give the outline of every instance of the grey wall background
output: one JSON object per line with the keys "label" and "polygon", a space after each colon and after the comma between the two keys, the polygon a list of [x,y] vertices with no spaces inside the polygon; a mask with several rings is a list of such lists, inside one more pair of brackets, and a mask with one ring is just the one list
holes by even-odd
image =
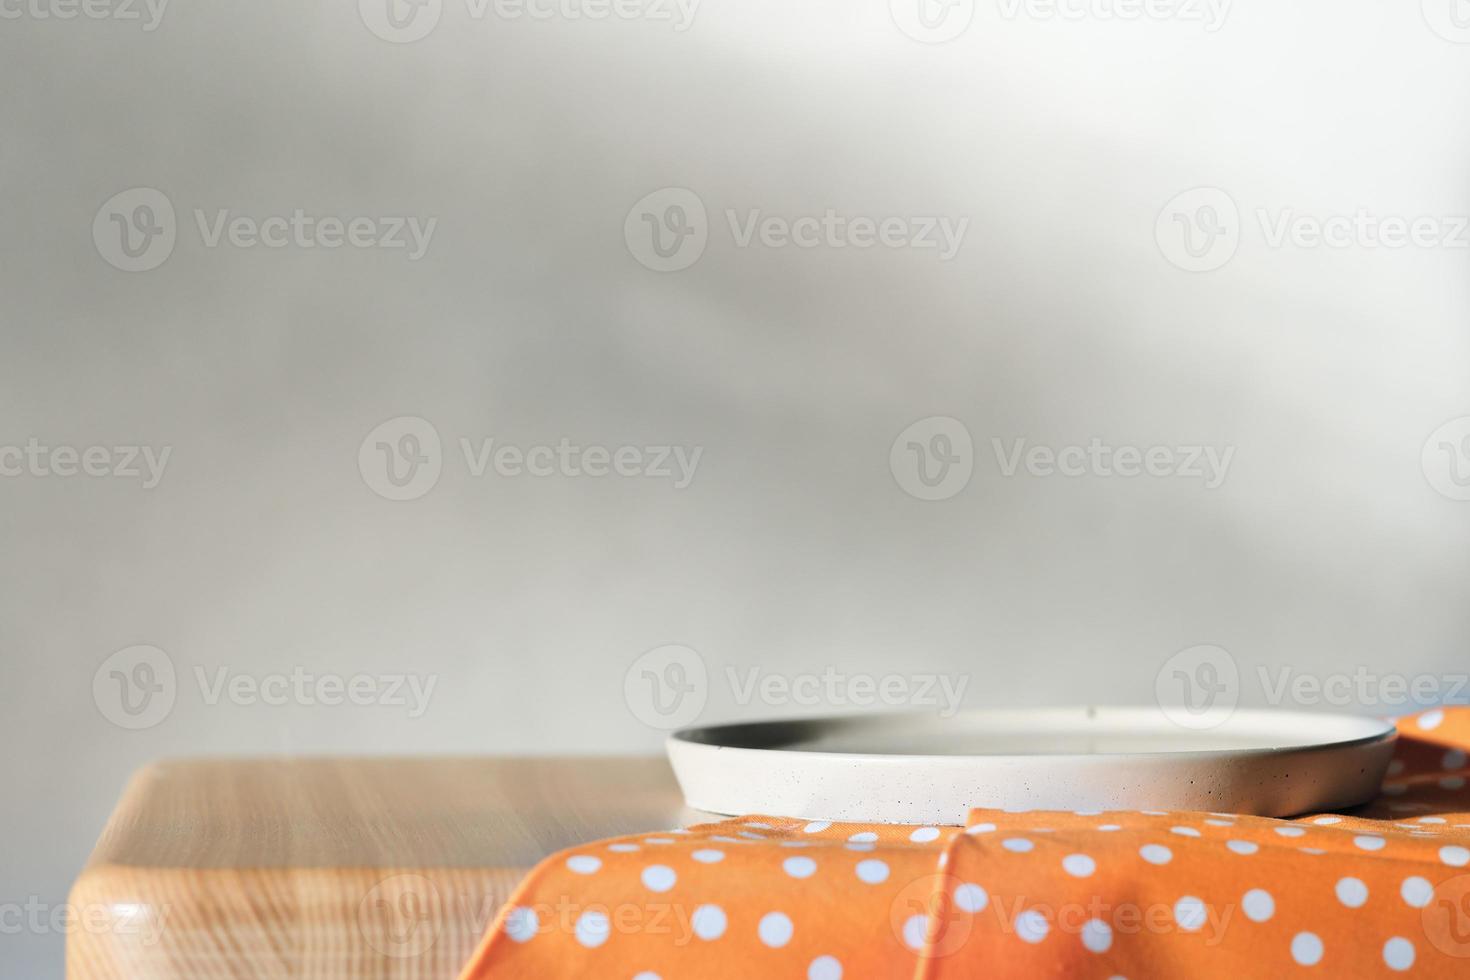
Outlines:
{"label": "grey wall background", "polygon": [[[1448,3],[1236,2],[1213,32],[1178,6],[1135,19],[961,0],[939,27],[970,26],[943,45],[906,36],[886,2],[704,0],[687,31],[652,17],[476,17],[463,0],[444,0],[432,32],[410,44],[381,39],[374,4],[170,3],[154,31],[116,16],[62,20],[63,0],[39,0],[0,19],[0,446],[172,447],[162,481],[20,472],[0,479],[0,721],[8,748],[0,759],[0,974],[60,977],[63,934],[16,921],[20,906],[60,907],[129,772],[155,757],[184,754],[656,752],[661,736],[625,697],[624,676],[644,651],[682,643],[703,659],[703,720],[852,708],[741,701],[724,671],[968,677],[965,705],[1152,701],[1160,664],[1198,643],[1222,646],[1239,666],[1239,703],[1265,703],[1258,668],[1327,677],[1356,669],[1435,677],[1434,699],[1466,668],[1469,476],[1470,253],[1453,217],[1470,214],[1469,48]],[[681,491],[663,479],[471,475],[459,438],[516,443],[701,447],[695,480]],[[953,259],[919,248],[740,247],[724,214],[819,215],[829,208],[848,217],[945,216],[970,222]],[[1003,476],[991,439],[1064,447],[1096,437],[1113,446],[1235,447],[1223,485],[1183,477]],[[194,213],[265,216],[437,217],[429,250],[207,247]],[[194,672],[259,680],[280,674],[436,678],[428,710],[205,697]],[[438,485],[411,501],[385,500],[359,467],[359,446],[381,422],[425,418],[443,440]],[[889,456],[900,431],[934,415],[958,419],[973,440],[971,480],[938,502],[906,494]],[[707,209],[705,252],[683,272],[650,271],[624,226],[635,201],[667,187],[689,188]],[[1268,230],[1282,213],[1435,219],[1433,247],[1270,245]],[[154,188],[176,211],[173,251],[152,271],[121,272],[114,213],[132,220],[137,188]],[[146,728],[131,729],[112,670],[136,679],[137,644],[163,650],[176,675]],[[1239,209],[1200,272],[1189,272],[1176,211],[1204,230],[1221,192]],[[1353,710],[1408,711],[1371,699]]]}

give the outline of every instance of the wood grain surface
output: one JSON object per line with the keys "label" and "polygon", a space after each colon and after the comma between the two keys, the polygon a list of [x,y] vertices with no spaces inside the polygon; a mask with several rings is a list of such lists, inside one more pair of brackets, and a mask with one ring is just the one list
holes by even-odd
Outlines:
{"label": "wood grain surface", "polygon": [[454,977],[526,870],[554,851],[593,839],[681,826],[710,817],[684,809],[667,764],[660,758],[457,758],[449,759],[308,759],[173,761],[156,764],[134,776],[70,897],[77,924],[67,939],[68,980],[214,980],[218,978],[307,978],[329,980]]}

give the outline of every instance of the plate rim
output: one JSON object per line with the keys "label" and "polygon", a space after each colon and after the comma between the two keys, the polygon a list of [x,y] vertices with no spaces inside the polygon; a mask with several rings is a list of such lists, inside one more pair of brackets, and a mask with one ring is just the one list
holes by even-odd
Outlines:
{"label": "plate rim", "polygon": [[[922,711],[862,712],[848,714],[769,719],[685,727],[670,733],[665,740],[666,752],[690,750],[790,756],[796,754],[813,761],[911,764],[917,762],[932,764],[945,761],[1023,762],[1034,764],[1039,760],[1077,764],[1095,764],[1129,760],[1204,760],[1343,750],[1397,740],[1399,733],[1396,723],[1370,715],[1355,715],[1339,712],[1278,711],[1274,709],[1242,708],[1231,714],[1316,721],[1333,719],[1379,726],[1379,730],[1358,737],[1264,747],[1165,751],[1077,753],[982,753],[948,754],[846,752],[753,746],[692,738],[695,733],[738,728],[758,728],[797,725],[850,724],[899,718],[931,718],[933,713]],[[952,715],[1019,715],[1057,711],[1108,712],[1142,711],[1165,718],[1161,708],[1141,705],[1051,705],[1035,708],[978,708]],[[1179,726],[1183,732],[1208,730],[1194,730]]]}

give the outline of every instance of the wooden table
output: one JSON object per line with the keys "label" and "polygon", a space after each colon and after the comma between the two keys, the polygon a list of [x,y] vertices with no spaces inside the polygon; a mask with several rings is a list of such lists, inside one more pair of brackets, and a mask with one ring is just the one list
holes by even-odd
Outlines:
{"label": "wooden table", "polygon": [[710,818],[683,808],[671,773],[662,758],[468,758],[460,759],[301,759],[163,762],[135,775],[70,896],[77,923],[67,939],[68,980],[212,980],[216,978],[320,978],[326,980],[454,978],[521,877],[547,854],[582,841],[680,826]]}

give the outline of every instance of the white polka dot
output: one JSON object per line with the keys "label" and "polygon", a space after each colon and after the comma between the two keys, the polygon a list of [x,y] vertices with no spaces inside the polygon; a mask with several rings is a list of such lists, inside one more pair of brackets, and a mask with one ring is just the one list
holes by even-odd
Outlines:
{"label": "white polka dot", "polygon": [[1375,851],[1380,850],[1385,846],[1386,842],[1384,838],[1374,835],[1359,835],[1354,837],[1353,843],[1359,848],[1368,851]]}
{"label": "white polka dot", "polygon": [[1253,889],[1245,893],[1242,899],[1242,909],[1247,918],[1254,922],[1266,922],[1274,915],[1275,908],[1274,899],[1270,893],[1262,889]]}
{"label": "white polka dot", "polygon": [[937,859],[937,866],[942,869],[947,866],[949,858],[949,851],[945,851],[940,853]]}
{"label": "white polka dot", "polygon": [[1415,947],[1408,939],[1401,937],[1393,937],[1386,942],[1383,949],[1383,958],[1386,965],[1394,971],[1406,971],[1413,965],[1416,955]]}
{"label": "white polka dot", "polygon": [[534,937],[539,929],[539,918],[533,909],[525,907],[516,907],[507,916],[505,927],[506,932],[512,940],[518,943],[523,943]]}
{"label": "white polka dot", "polygon": [[874,842],[878,839],[878,835],[873,832],[861,832],[851,835],[848,840],[854,843],[870,843]]}
{"label": "white polka dot", "polygon": [[808,980],[842,980],[843,970],[839,961],[831,956],[825,955],[818,957],[812,961],[808,968],[807,975]]}
{"label": "white polka dot", "polygon": [[771,912],[762,917],[758,925],[758,936],[764,945],[774,948],[784,947],[791,940],[794,930],[792,920],[782,912]]}
{"label": "white polka dot", "polygon": [[657,893],[663,893],[668,891],[676,884],[677,876],[672,868],[662,865],[651,865],[642,870],[641,879],[646,888]]}
{"label": "white polka dot", "polygon": [[1171,828],[1171,832],[1178,835],[1192,837],[1200,837],[1201,833],[1198,829],[1185,826],[1177,826]]}
{"label": "white polka dot", "polygon": [[1014,921],[1014,926],[1017,936],[1024,941],[1033,944],[1041,942],[1049,932],[1049,924],[1044,916],[1036,910],[1026,910],[1017,915]]}
{"label": "white polka dot", "polygon": [[1432,730],[1439,727],[1444,719],[1444,711],[1436,709],[1424,713],[1417,718],[1418,727],[1422,730]]}
{"label": "white polka dot", "polygon": [[1231,839],[1225,844],[1232,852],[1243,855],[1248,855],[1255,854],[1259,849],[1259,844],[1249,841]]}
{"label": "white polka dot", "polygon": [[1344,906],[1351,908],[1360,908],[1368,899],[1368,889],[1365,883],[1358,878],[1349,876],[1339,879],[1335,886],[1335,892],[1338,899]]}
{"label": "white polka dot", "polygon": [[1448,770],[1453,770],[1465,767],[1467,763],[1467,755],[1463,750],[1457,749],[1450,749],[1443,756],[1441,760],[1441,768]]}
{"label": "white polka dot", "polygon": [[1113,936],[1111,926],[1099,919],[1094,918],[1084,924],[1081,931],[1081,940],[1085,948],[1094,953],[1104,953],[1112,946]]}
{"label": "white polka dot", "polygon": [[1031,851],[1034,846],[1033,842],[1025,838],[1009,838],[1002,841],[1002,846],[1008,850],[1017,853],[1025,853]]}
{"label": "white polka dot", "polygon": [[966,829],[966,834],[973,835],[994,832],[997,828],[996,824],[992,823],[979,823]]}
{"label": "white polka dot", "polygon": [[928,923],[927,916],[919,914],[911,917],[905,921],[902,932],[905,943],[912,949],[921,950],[924,945]]}
{"label": "white polka dot", "polygon": [[1073,854],[1065,857],[1062,862],[1063,869],[1070,875],[1077,877],[1087,877],[1093,874],[1096,869],[1096,864],[1093,858],[1084,854]]}
{"label": "white polka dot", "polygon": [[1434,886],[1426,879],[1419,876],[1410,876],[1401,883],[1400,894],[1404,902],[1415,908],[1423,908],[1428,905],[1433,896]]}
{"label": "white polka dot", "polygon": [[1138,811],[1144,815],[1157,816],[1167,816],[1167,811],[1148,810]]}
{"label": "white polka dot", "polygon": [[616,843],[607,846],[608,851],[620,853],[629,853],[638,851],[640,849],[638,845],[630,843]]}
{"label": "white polka dot", "polygon": [[1105,811],[1098,810],[1073,810],[1074,815],[1087,817],[1100,815]]}
{"label": "white polka dot", "polygon": [[1322,941],[1316,934],[1309,932],[1300,932],[1293,937],[1290,949],[1293,960],[1301,965],[1310,966],[1317,964],[1321,960],[1324,951]]}
{"label": "white polka dot", "polygon": [[1205,923],[1207,919],[1207,906],[1200,898],[1186,895],[1180,898],[1175,904],[1173,910],[1175,920],[1181,929],[1191,932],[1199,930]]}
{"label": "white polka dot", "polygon": [[1336,816],[1324,816],[1320,817],[1314,818],[1312,822],[1317,825],[1332,825],[1341,822],[1341,818]]}
{"label": "white polka dot", "polygon": [[1459,776],[1452,776],[1439,779],[1437,784],[1443,789],[1453,791],[1463,789],[1466,784],[1466,778]]}
{"label": "white polka dot", "polygon": [[710,864],[717,863],[723,860],[725,856],[724,852],[716,849],[701,849],[693,852],[691,856],[695,860],[701,863]]}
{"label": "white polka dot", "polygon": [[805,833],[812,834],[821,832],[830,828],[831,823],[827,821],[816,821],[806,824],[803,830]]}
{"label": "white polka dot", "polygon": [[566,867],[574,873],[585,875],[596,873],[602,866],[602,862],[599,858],[588,855],[574,855],[566,860]]}
{"label": "white polka dot", "polygon": [[855,869],[857,877],[866,884],[880,884],[888,879],[890,872],[889,866],[883,861],[878,859],[868,859],[858,863]]}
{"label": "white polka dot", "polygon": [[797,840],[788,840],[779,842],[779,846],[783,848],[794,849],[806,848],[812,846],[812,842]]}
{"label": "white polka dot", "polygon": [[1096,829],[1100,831],[1107,832],[1116,831],[1121,829],[1121,825],[1115,824],[1101,824]]}
{"label": "white polka dot", "polygon": [[578,943],[587,948],[597,948],[607,941],[610,933],[609,921],[606,914],[598,911],[587,911],[580,916],[575,925],[575,936]]}
{"label": "white polka dot", "polygon": [[659,974],[649,971],[643,971],[633,977],[633,980],[664,980]]}
{"label": "white polka dot", "polygon": [[872,843],[853,843],[849,842],[844,844],[844,848],[853,852],[864,853],[873,852],[876,848],[876,844]]}
{"label": "white polka dot", "polygon": [[1294,838],[1303,836],[1306,832],[1304,828],[1293,826],[1284,826],[1273,828],[1274,832],[1281,836]]}
{"label": "white polka dot", "polygon": [[982,886],[972,883],[965,883],[956,887],[954,894],[956,906],[963,911],[969,913],[977,913],[983,911],[988,904],[988,894]]}
{"label": "white polka dot", "polygon": [[769,830],[777,829],[771,824],[766,822],[754,821],[749,821],[745,826],[756,829]]}
{"label": "white polka dot", "polygon": [[1215,818],[1207,818],[1204,823],[1211,826],[1222,827],[1231,827],[1235,825],[1234,821]]}
{"label": "white polka dot", "polygon": [[712,835],[709,839],[716,842],[738,844],[746,844],[750,842],[738,838],[722,835]]}
{"label": "white polka dot", "polygon": [[797,856],[786,859],[783,863],[783,869],[785,873],[794,878],[803,879],[810,877],[816,871],[816,863],[813,859],[803,856]]}
{"label": "white polka dot", "polygon": [[1443,824],[1447,823],[1446,819],[1441,817],[1428,816],[1426,817],[1417,818],[1416,823],[1425,824]]}
{"label": "white polka dot", "polygon": [[1452,845],[1440,848],[1438,854],[1441,861],[1448,866],[1457,867],[1462,867],[1470,862],[1470,851],[1461,846]]}
{"label": "white polka dot", "polygon": [[727,923],[727,918],[723,909],[719,905],[708,904],[699,906],[694,911],[691,918],[691,925],[697,937],[703,940],[710,941],[718,939],[725,934]]}
{"label": "white polka dot", "polygon": [[912,832],[910,836],[910,840],[917,843],[927,843],[935,840],[940,836],[940,832],[937,828],[931,827],[921,827]]}
{"label": "white polka dot", "polygon": [[1313,847],[1301,847],[1297,849],[1301,853],[1309,855],[1321,855],[1327,853],[1324,849]]}
{"label": "white polka dot", "polygon": [[1149,863],[1157,865],[1168,864],[1172,859],[1172,851],[1163,845],[1155,844],[1148,844],[1139,849],[1140,856]]}
{"label": "white polka dot", "polygon": [[1406,768],[1405,763],[1399,759],[1392,759],[1387,769],[1388,776],[1396,776],[1402,774]]}
{"label": "white polka dot", "polygon": [[767,839],[767,835],[746,831],[740,831],[739,836],[746,839],[754,841],[762,841]]}

